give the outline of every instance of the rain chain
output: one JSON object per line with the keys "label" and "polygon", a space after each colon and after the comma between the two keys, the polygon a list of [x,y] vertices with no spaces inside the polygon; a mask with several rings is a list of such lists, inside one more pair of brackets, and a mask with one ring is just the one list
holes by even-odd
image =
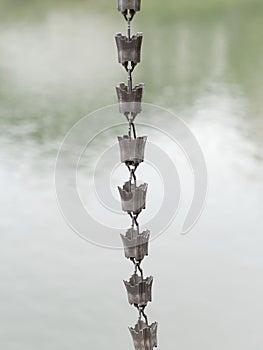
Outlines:
{"label": "rain chain", "polygon": [[138,137],[136,134],[136,128],[134,122],[135,118],[142,110],[141,106],[144,84],[140,84],[133,87],[132,73],[137,64],[140,63],[142,41],[143,37],[142,33],[131,36],[131,22],[137,11],[140,11],[141,0],[118,0],[118,10],[123,14],[128,26],[128,33],[126,37],[120,33],[116,34],[115,38],[118,51],[118,60],[123,66],[127,72],[128,76],[128,80],[127,85],[122,83],[116,88],[119,104],[120,113],[126,117],[128,124],[128,134],[118,138],[120,150],[121,162],[127,166],[129,173],[129,179],[123,186],[118,188],[120,194],[122,205],[122,210],[130,216],[131,220],[131,228],[127,231],[125,235],[121,235],[126,258],[131,260],[134,265],[134,272],[129,281],[124,281],[128,296],[129,303],[137,308],[139,315],[138,321],[134,327],[129,328],[134,344],[135,350],[151,350],[157,346],[157,322],[149,324],[145,310],[148,303],[152,301],[152,291],[153,277],[145,277],[141,264],[143,260],[148,254],[148,250],[150,234],[148,230],[141,232],[138,220],[139,215],[146,206],[146,196],[148,184],[143,184],[137,187],[136,171],[140,163],[144,161],[144,152],[147,136]]}

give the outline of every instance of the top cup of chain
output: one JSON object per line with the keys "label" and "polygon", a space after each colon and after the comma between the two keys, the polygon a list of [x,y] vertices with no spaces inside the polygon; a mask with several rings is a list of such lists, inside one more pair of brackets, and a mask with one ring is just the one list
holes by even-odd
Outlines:
{"label": "top cup of chain", "polygon": [[118,0],[118,9],[124,16],[127,21],[131,21],[133,18],[136,12],[140,11],[141,4],[141,0]]}

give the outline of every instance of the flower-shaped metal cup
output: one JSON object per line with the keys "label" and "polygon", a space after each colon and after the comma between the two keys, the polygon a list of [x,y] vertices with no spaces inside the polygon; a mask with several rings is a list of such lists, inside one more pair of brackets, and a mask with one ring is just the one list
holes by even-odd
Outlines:
{"label": "flower-shaped metal cup", "polygon": [[140,320],[137,323],[134,328],[129,328],[131,334],[133,339],[135,350],[153,350],[154,347],[157,347],[157,329],[158,325],[156,322],[149,326],[144,322]]}
{"label": "flower-shaped metal cup", "polygon": [[141,105],[143,92],[144,88],[144,84],[140,84],[134,87],[133,89],[129,90],[128,86],[123,83],[120,84],[120,85],[116,87],[117,94],[119,103],[119,110],[121,114],[124,114],[129,121],[133,122],[136,116],[142,111],[142,107]]}
{"label": "flower-shaped metal cup", "polygon": [[140,11],[141,5],[141,0],[118,0],[118,10],[123,13],[125,13],[129,10],[136,12]]}
{"label": "flower-shaped metal cup", "polygon": [[122,210],[126,212],[131,213],[137,214],[141,212],[142,209],[145,209],[146,205],[146,197],[147,189],[148,185],[146,183],[141,185],[138,187],[133,184],[129,183],[131,182],[126,182],[123,187],[123,188],[118,187],[121,198],[122,206]]}
{"label": "flower-shaped metal cup", "polygon": [[127,69],[129,62],[131,63],[133,67],[138,63],[140,62],[141,54],[141,50],[143,35],[142,33],[138,33],[135,35],[130,39],[120,33],[118,33],[115,37],[117,47],[118,51],[118,61]]}
{"label": "flower-shaped metal cup", "polygon": [[129,303],[132,305],[145,306],[147,305],[147,303],[152,301],[152,290],[153,278],[152,276],[145,278],[147,279],[142,279],[142,277],[136,274],[132,275],[132,276],[129,281],[124,281],[125,286],[127,291]]}
{"label": "flower-shaped metal cup", "polygon": [[136,259],[136,261],[140,261],[144,259],[145,256],[148,256],[148,248],[149,244],[150,232],[149,230],[144,231],[143,233],[139,234],[137,230],[136,230],[132,228],[127,231],[125,236],[121,234],[121,238],[123,243],[124,248],[125,256],[128,259]]}
{"label": "flower-shaped metal cup", "polygon": [[125,135],[122,137],[118,137],[119,144],[120,150],[121,162],[129,165],[133,165],[135,166],[140,164],[140,163],[144,161],[144,154],[147,137],[145,136],[134,139],[128,136],[129,135]]}

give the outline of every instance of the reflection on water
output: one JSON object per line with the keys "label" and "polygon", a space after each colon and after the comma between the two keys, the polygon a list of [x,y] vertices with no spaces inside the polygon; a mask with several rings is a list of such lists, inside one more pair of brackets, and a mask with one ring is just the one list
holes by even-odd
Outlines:
{"label": "reflection on water", "polygon": [[[129,307],[120,281],[128,276],[131,266],[125,262],[122,253],[93,247],[76,237],[65,224],[57,207],[53,181],[53,172],[57,150],[64,135],[74,123],[89,112],[116,101],[113,86],[126,77],[116,62],[113,34],[120,29],[120,22],[107,15],[75,13],[68,12],[51,12],[38,22],[5,23],[0,30],[0,127],[1,165],[0,169],[1,189],[1,289],[0,344],[7,350],[104,348],[112,349],[131,346],[126,326],[137,318]],[[136,19],[136,28],[145,31],[143,62],[136,72],[135,79],[146,83],[145,101],[173,109],[186,121],[203,148],[209,175],[209,192],[206,211],[190,235],[183,237],[178,234],[182,213],[166,235],[153,243],[150,256],[145,263],[146,271],[156,276],[154,302],[149,311],[151,318],[160,320],[160,347],[171,348],[171,339],[179,349],[219,349],[258,350],[260,346],[263,283],[261,278],[263,266],[262,253],[262,120],[262,12],[252,7],[245,12],[240,11],[218,18],[202,20],[189,19],[159,23],[145,17],[142,24]],[[181,173],[185,208],[191,195],[191,175],[182,159],[178,158],[178,166]],[[113,113],[104,117],[115,123],[123,121],[119,115]],[[116,136],[112,131],[103,142],[107,143]],[[151,122],[152,115],[142,115],[142,120]],[[163,123],[170,123],[173,129],[173,120],[164,119]],[[91,124],[86,136],[93,135]],[[94,160],[98,149],[93,147]],[[89,173],[83,168],[83,178]]]}

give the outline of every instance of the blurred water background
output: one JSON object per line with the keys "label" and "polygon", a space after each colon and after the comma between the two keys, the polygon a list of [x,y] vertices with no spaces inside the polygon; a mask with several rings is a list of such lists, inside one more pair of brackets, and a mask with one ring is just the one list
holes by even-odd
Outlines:
{"label": "blurred water background", "polygon": [[[116,103],[114,86],[127,77],[117,62],[113,37],[116,32],[125,31],[125,22],[117,11],[115,1],[34,1],[0,0],[0,155],[1,205],[0,286],[0,347],[6,350],[133,349],[127,326],[135,323],[137,314],[128,304],[122,282],[133,270],[121,251],[98,248],[79,238],[65,223],[57,205],[54,184],[54,168],[57,151],[66,132],[83,116],[106,105]],[[144,31],[143,58],[135,73],[135,81],[146,83],[145,101],[171,109],[185,121],[201,145],[206,159],[209,179],[209,190],[205,212],[189,235],[181,236],[177,220],[166,233],[152,243],[150,256],[144,264],[146,273],[155,275],[154,302],[149,308],[150,319],[160,321],[159,344],[162,349],[177,348],[181,350],[258,350],[262,348],[263,234],[263,152],[262,86],[263,82],[263,2],[254,0],[184,0],[143,1],[142,10],[134,19],[133,31]],[[190,198],[191,184],[190,174],[182,195]],[[123,121],[122,116],[115,114],[104,116],[115,122]],[[107,135],[106,143],[117,138],[114,130]],[[152,115],[142,115],[143,120],[151,122]],[[173,120],[163,120],[173,128]],[[154,201],[154,183],[150,189]],[[83,179],[87,174],[87,169],[83,168]]]}

